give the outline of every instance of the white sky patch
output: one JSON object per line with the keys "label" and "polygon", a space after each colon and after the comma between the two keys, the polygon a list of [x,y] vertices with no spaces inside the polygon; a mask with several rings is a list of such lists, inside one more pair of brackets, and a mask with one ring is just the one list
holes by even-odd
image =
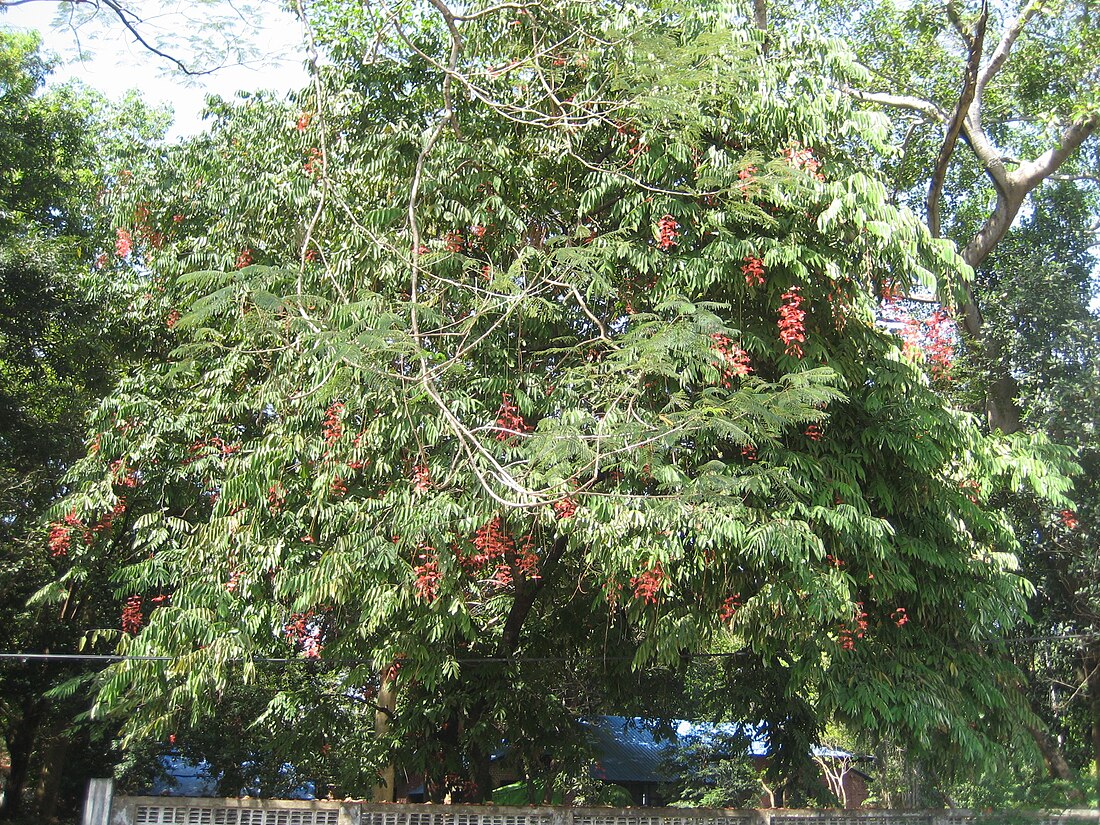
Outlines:
{"label": "white sky patch", "polygon": [[[0,26],[17,29],[38,29],[43,37],[43,52],[57,54],[63,62],[51,74],[51,83],[77,79],[115,100],[135,88],[149,104],[167,105],[176,113],[169,137],[177,138],[192,135],[205,128],[200,116],[208,93],[230,98],[238,91],[272,90],[281,94],[304,87],[308,82],[301,28],[297,20],[275,0],[259,0],[247,15],[238,15],[231,4],[191,5],[190,15],[164,7],[157,15],[146,15],[150,42],[160,32],[171,34],[177,42],[163,49],[190,66],[201,59],[189,45],[190,39],[216,51],[220,42],[250,53],[243,63],[235,58],[211,74],[188,78],[169,61],[149,51],[115,18],[104,10],[96,20],[73,27],[58,22],[59,6],[56,2],[29,3],[4,9],[0,16]],[[195,17],[196,11],[226,24],[230,27],[203,31],[203,20]]]}

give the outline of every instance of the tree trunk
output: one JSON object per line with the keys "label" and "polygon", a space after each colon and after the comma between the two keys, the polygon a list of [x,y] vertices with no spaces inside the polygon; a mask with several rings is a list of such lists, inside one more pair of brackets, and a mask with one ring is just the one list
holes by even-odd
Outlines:
{"label": "tree trunk", "polygon": [[[374,723],[375,739],[383,739],[389,735],[392,717],[396,710],[397,689],[395,666],[381,670],[379,677],[380,683],[379,692],[376,698],[376,709]],[[378,781],[372,789],[371,798],[373,802],[393,802],[395,798],[395,789],[396,769],[391,759],[379,773]]]}
{"label": "tree trunk", "polygon": [[6,737],[6,745],[10,761],[10,772],[0,808],[0,820],[14,820],[21,816],[23,809],[23,796],[28,779],[32,754],[40,722],[42,709],[39,703],[35,702],[25,706],[23,715]]}
{"label": "tree trunk", "polygon": [[65,725],[57,725],[51,735],[42,753],[42,766],[35,797],[40,822],[51,822],[55,821],[64,769],[68,759],[71,744]]}
{"label": "tree trunk", "polygon": [[1035,726],[1028,726],[1028,731],[1043,757],[1049,773],[1052,778],[1069,781],[1074,778],[1073,772],[1056,742],[1047,731]]}

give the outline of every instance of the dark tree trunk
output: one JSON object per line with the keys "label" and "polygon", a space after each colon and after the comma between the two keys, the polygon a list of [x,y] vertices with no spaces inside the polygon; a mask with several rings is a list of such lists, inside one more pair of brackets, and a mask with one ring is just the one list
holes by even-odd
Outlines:
{"label": "dark tree trunk", "polygon": [[35,702],[24,708],[24,714],[5,737],[10,761],[10,770],[0,810],[0,820],[15,820],[23,814],[23,798],[30,771],[31,759],[41,719],[42,708],[39,703]]}
{"label": "dark tree trunk", "polygon": [[35,797],[38,815],[41,822],[55,822],[63,775],[69,756],[71,745],[65,726],[56,726],[42,752],[42,765]]}

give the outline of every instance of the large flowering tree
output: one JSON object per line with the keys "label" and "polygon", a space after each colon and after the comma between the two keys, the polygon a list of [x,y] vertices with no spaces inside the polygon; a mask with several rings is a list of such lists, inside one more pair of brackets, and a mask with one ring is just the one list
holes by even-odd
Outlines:
{"label": "large flowering tree", "polygon": [[[318,2],[306,7],[317,79],[291,108],[260,96],[215,107],[212,132],[170,152],[152,176],[119,173],[110,193],[120,219],[102,265],[148,269],[148,310],[161,316],[173,354],[128,378],[94,414],[88,455],[71,473],[75,492],[58,509],[49,549],[70,564],[58,594],[106,563],[116,568],[122,626],[99,636],[134,658],[111,667],[100,685],[98,709],[129,713],[131,735],[162,737],[216,709],[220,695],[243,680],[271,686],[266,722],[315,742],[317,758],[361,767],[360,788],[394,765],[425,772],[430,792],[486,793],[490,755],[506,739],[527,773],[555,771],[575,756],[577,713],[640,703],[639,685],[658,668],[675,674],[692,655],[719,648],[731,653],[730,679],[750,672],[774,687],[778,703],[764,711],[776,736],[790,734],[793,703],[804,734],[831,714],[973,758],[1025,714],[996,655],[999,635],[1016,622],[1029,588],[1015,572],[1012,531],[988,500],[1004,485],[1028,483],[1058,506],[1064,485],[1027,441],[989,440],[934,392],[920,357],[875,324],[880,296],[916,282],[956,290],[967,271],[950,244],[936,240],[860,166],[867,153],[888,151],[886,125],[849,107],[819,79],[833,53],[810,37],[767,42],[748,26],[663,5],[627,12],[612,4],[557,2],[471,6]],[[263,677],[262,659],[296,658],[318,672],[309,685]]]}

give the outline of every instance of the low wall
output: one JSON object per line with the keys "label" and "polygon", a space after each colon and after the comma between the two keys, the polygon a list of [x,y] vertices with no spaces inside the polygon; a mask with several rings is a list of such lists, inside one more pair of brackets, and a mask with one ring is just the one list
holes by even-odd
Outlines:
{"label": "low wall", "polygon": [[[466,805],[378,804],[353,801],[313,801],[166,797],[114,796],[111,780],[91,780],[82,825],[976,825],[995,816],[960,810],[843,810],[634,808],[518,807]],[[1050,812],[1012,813],[1031,825],[1100,825],[1100,811],[1089,809]]]}

